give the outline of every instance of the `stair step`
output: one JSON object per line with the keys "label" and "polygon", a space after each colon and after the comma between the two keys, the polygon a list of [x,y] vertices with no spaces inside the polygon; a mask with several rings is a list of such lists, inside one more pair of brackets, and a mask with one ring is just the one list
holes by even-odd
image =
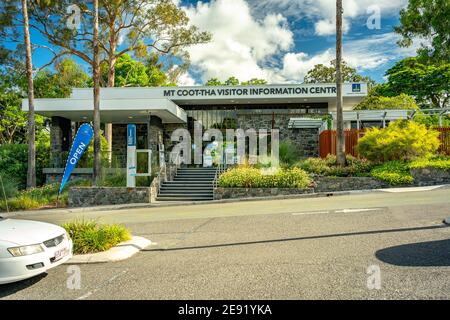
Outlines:
{"label": "stair step", "polygon": [[195,187],[191,186],[187,187],[169,186],[162,186],[160,190],[172,190],[181,191],[185,190],[202,191],[211,191],[214,189],[211,187]]}
{"label": "stair step", "polygon": [[213,197],[177,197],[161,196],[156,197],[157,201],[208,201],[213,200]]}

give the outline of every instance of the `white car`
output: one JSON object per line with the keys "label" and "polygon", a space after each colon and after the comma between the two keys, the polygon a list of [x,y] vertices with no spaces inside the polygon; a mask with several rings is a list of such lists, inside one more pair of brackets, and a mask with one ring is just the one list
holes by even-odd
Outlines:
{"label": "white car", "polygon": [[72,257],[72,241],[64,229],[58,226],[46,223],[33,221],[10,219],[5,219],[0,217],[0,284],[10,283],[30,278],[43,273],[52,268],[62,264]]}

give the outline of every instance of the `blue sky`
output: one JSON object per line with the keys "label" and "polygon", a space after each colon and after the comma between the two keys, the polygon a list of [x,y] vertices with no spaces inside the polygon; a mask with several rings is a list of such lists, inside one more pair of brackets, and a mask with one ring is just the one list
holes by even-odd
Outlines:
{"label": "blue sky", "polygon": [[[194,46],[188,49],[191,57],[192,66],[188,73],[182,76],[179,82],[183,85],[201,84],[213,76],[223,80],[233,75],[244,81],[253,78],[264,78],[271,83],[301,83],[306,72],[318,63],[326,64],[334,58],[335,50],[334,22],[335,16],[335,0],[174,0],[186,11],[193,24],[212,33],[213,39],[210,44]],[[397,61],[405,57],[414,55],[418,44],[410,48],[400,48],[395,44],[399,37],[393,31],[393,26],[398,25],[399,11],[407,4],[407,0],[344,0],[344,59],[362,74],[370,76],[378,82],[382,82],[385,71]],[[34,55],[35,65],[40,66],[52,58],[49,53],[38,49]],[[373,22],[374,13],[379,13],[380,28],[368,28],[367,23],[368,19]],[[41,43],[45,42],[38,34],[32,33],[33,41]]]}

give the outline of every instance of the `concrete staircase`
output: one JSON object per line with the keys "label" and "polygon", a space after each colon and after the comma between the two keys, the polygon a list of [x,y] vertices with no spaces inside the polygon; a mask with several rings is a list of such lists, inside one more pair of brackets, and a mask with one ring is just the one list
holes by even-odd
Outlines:
{"label": "concrete staircase", "polygon": [[213,200],[213,183],[216,172],[216,168],[179,168],[173,181],[164,182],[161,186],[157,199],[159,201],[204,201]]}

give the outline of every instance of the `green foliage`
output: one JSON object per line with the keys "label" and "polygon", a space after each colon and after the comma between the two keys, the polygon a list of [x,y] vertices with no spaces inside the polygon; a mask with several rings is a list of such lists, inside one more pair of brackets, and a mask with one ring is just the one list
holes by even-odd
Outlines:
{"label": "green foliage", "polygon": [[252,86],[261,85],[265,85],[269,82],[265,81],[267,80],[254,78],[248,81],[242,82],[241,85],[254,85]]}
{"label": "green foliage", "polygon": [[118,171],[113,174],[108,174],[110,175],[103,176],[100,186],[105,187],[125,187],[126,185],[126,175],[124,172]]}
{"label": "green foliage", "polygon": [[430,47],[422,46],[419,50],[419,54],[423,57],[428,58],[430,57],[435,60],[448,60],[450,56],[450,26],[448,19],[450,12],[450,2],[447,0],[410,0],[407,7],[400,11],[400,25],[394,28],[395,32],[401,35],[402,39],[398,42],[401,46],[408,47],[412,45],[414,38],[422,39],[425,38],[431,43]]}
{"label": "green foliage", "polygon": [[[13,179],[16,181],[19,189],[24,189],[26,186],[27,162],[28,146],[25,144],[6,144],[0,146],[0,172],[4,180]],[[43,184],[45,178],[42,172],[43,168],[48,166],[49,145],[42,144],[38,144],[36,148],[36,170],[37,184],[39,185]]]}
{"label": "green foliage", "polygon": [[[17,144],[26,143],[27,139],[27,114],[21,110],[21,100],[25,97],[25,93],[18,88],[20,84],[20,80],[17,75],[12,76],[0,76],[0,145],[16,143]],[[36,132],[36,140],[39,140],[45,133],[44,117],[35,114]]]}
{"label": "green foliage", "polygon": [[243,85],[241,86],[254,85],[263,85],[267,84],[267,80],[254,78],[247,81],[241,82],[235,77],[233,76],[229,78],[226,81],[222,82],[217,78],[213,78],[208,80],[205,84],[207,86],[236,86]]}
{"label": "green foliage", "polygon": [[[336,60],[331,60],[331,66],[326,66],[322,64],[318,64],[314,66],[314,68],[308,71],[304,78],[305,83],[336,83]],[[342,80],[345,82],[366,82],[373,85],[376,82],[369,77],[358,74],[356,69],[352,68],[344,61],[342,63]]]}
{"label": "green foliage", "polygon": [[[413,120],[418,123],[425,125],[428,128],[438,127],[439,125],[439,117],[437,114],[429,115],[425,115],[421,113],[419,113],[419,114],[415,116]],[[444,115],[442,118],[442,126],[445,127],[450,127],[450,115]]]}
{"label": "green foliage", "polygon": [[7,198],[11,198],[15,196],[18,192],[19,184],[14,177],[9,176],[7,177],[0,173],[0,200],[4,200],[5,196]]}
{"label": "green foliage", "polygon": [[[147,68],[144,63],[134,60],[128,55],[124,54],[118,58],[115,67],[115,78],[114,87],[123,87],[127,86],[136,87],[143,87],[148,86],[149,78],[147,72]],[[101,72],[104,83],[107,83],[108,79],[108,64],[106,61],[101,64]]]}
{"label": "green foliage", "polygon": [[398,62],[385,73],[388,78],[387,82],[374,88],[375,94],[385,96],[395,96],[403,93],[415,97],[418,103],[425,107],[431,106],[435,108],[442,108],[448,106],[450,95],[450,62],[440,62],[436,63],[428,61],[423,61],[415,57],[410,57],[402,60]]}
{"label": "green foliage", "polygon": [[106,251],[120,243],[131,239],[131,233],[123,226],[115,224],[109,225],[101,225],[94,221],[80,220],[63,224],[63,228],[67,231],[73,242],[73,252],[76,254],[85,254]]}
{"label": "green foliage", "polygon": [[88,87],[89,78],[88,74],[72,59],[65,59],[55,64],[55,72],[45,69],[38,72],[34,79],[35,98],[66,98],[70,96],[73,87]]}
{"label": "green foliage", "polygon": [[404,162],[398,161],[390,161],[376,167],[371,171],[371,176],[372,176],[378,179],[386,182],[394,186],[401,185],[405,185],[413,183],[414,179],[410,173],[408,164]]}
{"label": "green foliage", "polygon": [[418,110],[419,108],[414,98],[403,93],[397,96],[391,97],[378,96],[370,94],[366,97],[359,103],[355,106],[354,110],[378,110],[393,109],[414,110]]}
{"label": "green foliage", "polygon": [[[73,186],[88,186],[92,183],[87,180],[77,180],[68,182],[66,187],[58,199],[59,183],[50,184],[35,188],[24,190],[14,194],[8,198],[8,208],[10,211],[25,210],[45,208],[45,207],[49,208],[67,206],[68,198],[68,189]],[[7,207],[3,195],[0,198],[0,211],[6,211]]]}
{"label": "green foliage", "polygon": [[305,189],[309,187],[311,183],[311,181],[307,173],[299,168],[285,169],[279,169],[273,174],[264,174],[263,170],[248,166],[240,166],[242,167],[233,168],[228,170],[219,177],[219,187],[260,188],[298,188]]}
{"label": "green foliage", "polygon": [[299,167],[307,172],[316,174],[322,176],[366,176],[370,175],[370,172],[374,165],[369,161],[365,159],[361,159],[354,157],[350,155],[347,155],[347,166],[343,167],[337,165],[337,161],[336,156],[332,155],[328,155],[325,159],[317,158],[308,158],[302,161],[298,162],[295,166]]}
{"label": "green foliage", "polygon": [[434,157],[416,160],[410,163],[409,166],[410,169],[433,168],[441,170],[450,171],[450,157],[446,156],[437,156],[439,157]]}
{"label": "green foliage", "polygon": [[280,143],[279,148],[279,155],[280,161],[282,164],[291,165],[293,164],[300,159],[301,155],[301,153],[296,145],[290,140],[285,140]]}
{"label": "green foliage", "polygon": [[391,123],[387,128],[382,129],[374,128],[368,129],[364,136],[360,139],[356,148],[361,156],[375,162],[384,162],[394,160],[402,160],[406,161],[429,156],[436,152],[440,145],[437,131],[429,130],[424,125],[409,121],[401,120]]}

